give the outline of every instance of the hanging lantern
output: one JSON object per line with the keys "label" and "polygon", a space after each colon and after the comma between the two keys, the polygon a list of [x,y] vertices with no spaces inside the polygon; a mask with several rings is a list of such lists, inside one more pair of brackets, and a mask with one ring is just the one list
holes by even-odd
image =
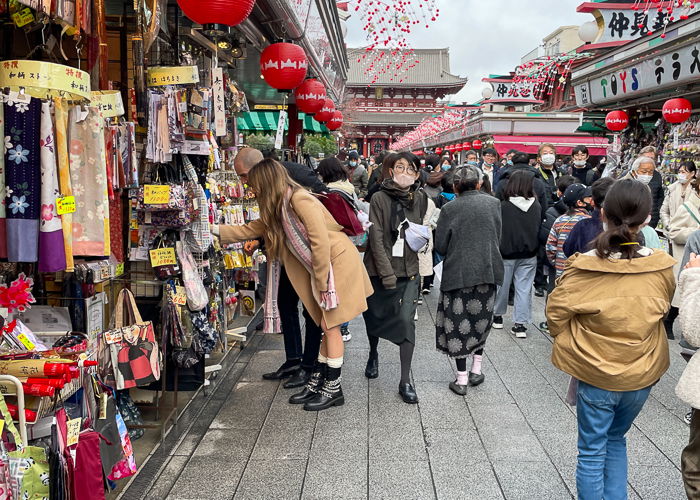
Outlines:
{"label": "hanging lantern", "polygon": [[330,121],[333,117],[333,114],[335,110],[335,105],[331,99],[325,99],[322,109],[314,115],[314,119],[315,119],[319,122],[325,123]]}
{"label": "hanging lantern", "polygon": [[186,16],[193,21],[199,24],[221,24],[229,26],[236,26],[245,20],[251,12],[255,4],[255,0],[177,0],[178,5]]}
{"label": "hanging lantern", "polygon": [[262,53],[260,57],[260,64],[262,76],[269,85],[274,88],[280,90],[291,90],[301,85],[306,76],[308,65],[308,61],[304,49],[297,45],[289,43],[275,43],[267,47]]}
{"label": "hanging lantern", "polygon": [[674,98],[665,102],[662,109],[662,113],[665,120],[670,123],[676,124],[685,122],[690,118],[692,111],[692,106],[690,101],[684,98]]}
{"label": "hanging lantern", "polygon": [[440,147],[437,147],[435,150],[435,154],[440,155],[443,151],[444,150]]}
{"label": "hanging lantern", "polygon": [[605,124],[608,129],[614,132],[619,132],[623,130],[628,126],[629,122],[629,118],[627,112],[620,110],[610,112],[606,115]]}
{"label": "hanging lantern", "polygon": [[315,79],[306,79],[300,86],[296,88],[294,92],[297,106],[303,113],[314,114],[321,110],[327,97],[324,85],[319,81]]}
{"label": "hanging lantern", "polygon": [[481,150],[483,145],[481,140],[476,139],[478,140],[473,141],[472,146],[473,149],[479,151],[477,150]]}
{"label": "hanging lantern", "polygon": [[472,149],[472,144],[469,142],[465,142],[462,144],[463,150],[468,151]]}
{"label": "hanging lantern", "polygon": [[326,125],[327,128],[332,131],[339,129],[343,124],[343,116],[341,112],[335,109],[331,118]]}
{"label": "hanging lantern", "polygon": [[456,152],[461,152],[463,149],[463,147],[461,143],[457,143],[459,144],[456,144],[455,149]]}

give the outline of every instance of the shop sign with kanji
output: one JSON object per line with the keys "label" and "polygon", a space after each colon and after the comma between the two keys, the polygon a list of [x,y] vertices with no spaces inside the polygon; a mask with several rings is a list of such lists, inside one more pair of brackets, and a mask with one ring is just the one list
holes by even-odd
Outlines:
{"label": "shop sign with kanji", "polygon": [[88,73],[72,67],[48,62],[24,60],[7,60],[0,62],[0,87],[7,87],[14,90],[24,88],[27,94],[39,98],[44,98],[48,96],[63,97],[75,99],[91,99],[90,77]]}

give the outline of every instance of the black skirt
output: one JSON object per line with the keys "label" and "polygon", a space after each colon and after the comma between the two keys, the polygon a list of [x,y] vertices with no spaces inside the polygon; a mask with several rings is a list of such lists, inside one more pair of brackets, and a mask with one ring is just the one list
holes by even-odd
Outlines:
{"label": "black skirt", "polygon": [[419,277],[403,278],[398,278],[396,289],[387,290],[383,286],[380,277],[370,277],[371,283],[374,289],[374,294],[367,299],[368,309],[363,314],[368,335],[385,339],[398,345],[406,341],[415,344],[415,323],[414,319],[419,295]]}
{"label": "black skirt", "polygon": [[496,286],[492,284],[482,284],[473,287],[445,292],[441,293],[438,305],[436,323],[436,348],[454,358],[465,358],[474,352],[484,347],[493,322],[493,314],[496,291]]}

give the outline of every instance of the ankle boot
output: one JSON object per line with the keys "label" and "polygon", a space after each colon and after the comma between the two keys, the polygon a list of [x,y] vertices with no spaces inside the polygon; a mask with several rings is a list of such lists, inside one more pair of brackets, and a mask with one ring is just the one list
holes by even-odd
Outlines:
{"label": "ankle boot", "polygon": [[304,410],[309,411],[320,411],[335,406],[342,406],[344,403],[344,397],[341,386],[341,368],[334,368],[328,367],[326,378],[315,396],[309,401],[305,402]]}
{"label": "ankle boot", "polygon": [[317,361],[314,367],[314,369],[308,381],[301,392],[295,394],[290,397],[289,402],[291,404],[302,404],[306,403],[315,397],[321,388],[325,380],[328,367],[326,363],[321,363]]}
{"label": "ankle boot", "polygon": [[367,362],[365,373],[366,378],[370,379],[374,379],[378,378],[379,374],[378,369],[378,354],[372,354],[371,352],[369,358]]}

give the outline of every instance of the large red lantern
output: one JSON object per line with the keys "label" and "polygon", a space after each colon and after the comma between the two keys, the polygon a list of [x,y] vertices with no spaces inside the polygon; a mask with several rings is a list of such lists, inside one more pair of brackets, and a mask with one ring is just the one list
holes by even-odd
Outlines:
{"label": "large red lantern", "polygon": [[297,45],[289,43],[275,43],[267,47],[262,53],[260,57],[260,64],[262,76],[271,87],[281,90],[291,90],[301,85],[306,76],[308,65],[308,61],[304,49]]}
{"label": "large red lantern", "polygon": [[443,151],[444,150],[440,147],[437,147],[435,150],[435,154],[440,155]]}
{"label": "large red lantern", "polygon": [[343,116],[341,112],[337,110],[334,110],[332,118],[327,122],[326,126],[329,130],[334,131],[340,128],[343,124]]}
{"label": "large red lantern", "polygon": [[297,106],[303,113],[314,114],[321,110],[327,96],[324,85],[319,81],[315,79],[306,79],[300,86],[296,88],[294,92]]}
{"label": "large red lantern", "polygon": [[469,142],[464,142],[462,145],[463,150],[467,151],[471,150],[472,146],[473,145]]}
{"label": "large red lantern", "polygon": [[333,114],[335,110],[335,105],[331,99],[325,99],[322,109],[313,116],[318,121],[324,123],[329,122],[333,118]]}
{"label": "large red lantern", "polygon": [[684,122],[690,118],[692,111],[692,106],[690,101],[684,98],[676,98],[666,101],[662,109],[662,113],[665,120],[670,123],[676,124]]}
{"label": "large red lantern", "polygon": [[478,140],[473,141],[472,146],[474,150],[481,150],[483,145],[481,140],[476,139]]}
{"label": "large red lantern", "polygon": [[255,4],[255,0],[176,0],[186,17],[199,24],[221,24],[231,26],[236,26],[245,20],[251,12]]}
{"label": "large red lantern", "polygon": [[608,129],[614,132],[619,132],[623,130],[628,126],[629,122],[629,118],[627,112],[620,110],[610,112],[606,115],[605,124]]}
{"label": "large red lantern", "polygon": [[459,143],[455,145],[455,151],[457,152],[461,152],[463,149],[462,145],[463,144]]}

